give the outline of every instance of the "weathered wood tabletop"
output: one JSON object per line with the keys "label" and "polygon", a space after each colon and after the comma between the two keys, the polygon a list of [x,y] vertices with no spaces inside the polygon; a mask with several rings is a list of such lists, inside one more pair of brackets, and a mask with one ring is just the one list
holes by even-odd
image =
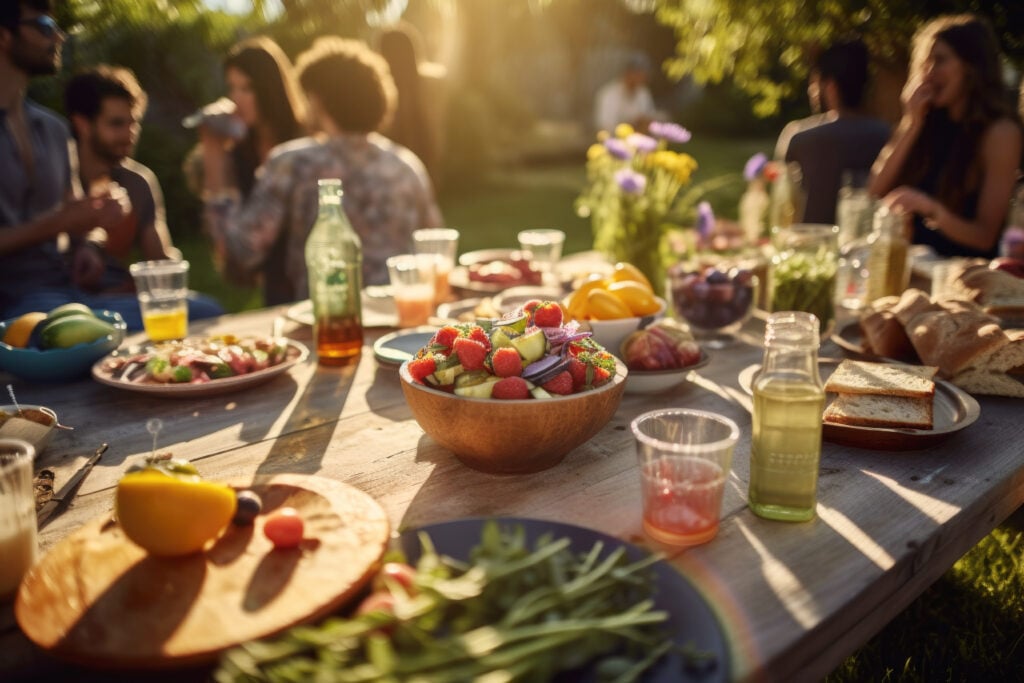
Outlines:
{"label": "weathered wood tabletop", "polygon": [[[56,470],[58,488],[102,441],[111,447],[84,484],[73,505],[41,532],[43,550],[112,506],[114,487],[127,466],[149,454],[153,444],[145,422],[156,416],[164,422],[156,448],[192,460],[207,479],[224,480],[278,472],[316,474],[348,482],[379,500],[395,530],[468,516],[502,515],[549,519],[588,527],[669,553],[670,561],[696,586],[718,615],[732,647],[731,674],[737,680],[818,680],[871,636],[1024,501],[1024,422],[1019,401],[982,397],[979,421],[938,446],[911,452],[881,452],[824,444],[817,516],[812,522],[793,524],[761,520],[746,508],[750,435],[750,402],[736,381],[740,370],[762,359],[758,346],[739,343],[720,351],[686,384],[664,395],[626,395],[612,422],[553,469],[526,476],[492,476],[468,469],[421,431],[404,402],[396,368],[378,364],[367,346],[358,364],[338,369],[318,367],[315,358],[260,386],[221,396],[180,401],[141,395],[87,381],[52,386],[13,382],[20,401],[51,406],[74,431],[60,433],[37,465]],[[667,405],[697,407],[728,415],[742,427],[724,500],[720,535],[706,545],[682,551],[655,545],[641,531],[640,484],[628,423],[641,412]],[[47,675],[63,666],[36,649],[14,628],[9,604],[0,608],[0,678]],[[284,309],[268,309],[221,318],[204,328],[213,332],[268,332]],[[288,322],[284,334],[310,344],[310,329]],[[828,342],[821,354],[836,355],[839,351]],[[384,331],[370,330],[369,344]]]}

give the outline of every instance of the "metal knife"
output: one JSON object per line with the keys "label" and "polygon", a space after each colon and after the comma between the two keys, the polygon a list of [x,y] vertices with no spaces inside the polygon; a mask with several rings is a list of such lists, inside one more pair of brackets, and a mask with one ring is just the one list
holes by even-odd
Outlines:
{"label": "metal knife", "polygon": [[108,448],[108,443],[103,443],[89,458],[86,462],[56,494],[37,511],[37,524],[39,529],[43,528],[51,519],[65,510],[75,496],[79,487],[101,457]]}

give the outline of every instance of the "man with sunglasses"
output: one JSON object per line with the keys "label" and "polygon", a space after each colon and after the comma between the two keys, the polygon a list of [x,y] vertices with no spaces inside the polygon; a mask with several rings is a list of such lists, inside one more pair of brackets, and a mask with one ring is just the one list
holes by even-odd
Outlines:
{"label": "man with sunglasses", "polygon": [[[121,222],[127,213],[127,202],[104,191],[85,198],[75,191],[67,125],[59,116],[26,98],[26,89],[32,77],[54,75],[60,68],[62,47],[66,37],[50,15],[50,0],[0,0],[0,179],[0,303],[0,317],[9,317],[31,310],[43,310],[69,300],[84,300],[78,288],[95,282],[103,275],[102,231]],[[108,299],[94,303],[128,309],[129,303],[137,308],[132,296],[121,302]]]}

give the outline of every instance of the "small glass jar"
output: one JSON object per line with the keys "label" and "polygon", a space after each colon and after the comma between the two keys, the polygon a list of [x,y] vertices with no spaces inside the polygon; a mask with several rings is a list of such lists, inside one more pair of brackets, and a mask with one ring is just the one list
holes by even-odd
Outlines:
{"label": "small glass jar", "polygon": [[834,303],[838,262],[838,226],[825,224],[796,224],[776,232],[774,254],[769,271],[769,311],[801,311],[813,314],[819,319],[822,332],[827,331],[834,320]]}

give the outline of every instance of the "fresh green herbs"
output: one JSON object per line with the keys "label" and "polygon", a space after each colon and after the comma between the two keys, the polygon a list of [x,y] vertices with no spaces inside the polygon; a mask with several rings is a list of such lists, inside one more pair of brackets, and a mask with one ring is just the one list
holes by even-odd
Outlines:
{"label": "fresh green herbs", "polygon": [[668,614],[654,609],[649,568],[659,558],[652,556],[633,562],[621,546],[607,553],[600,542],[583,555],[572,552],[568,539],[539,538],[530,549],[522,526],[505,529],[492,520],[484,526],[480,544],[473,549],[469,564],[438,555],[426,534],[420,536],[423,551],[409,592],[394,582],[384,582],[395,598],[393,611],[371,611],[349,619],[334,618],[314,627],[296,627],[277,640],[249,643],[225,653],[215,677],[219,683],[250,681],[296,682],[313,680],[338,681],[543,681],[564,670],[591,664],[599,681],[635,681],[674,646],[662,629]]}

